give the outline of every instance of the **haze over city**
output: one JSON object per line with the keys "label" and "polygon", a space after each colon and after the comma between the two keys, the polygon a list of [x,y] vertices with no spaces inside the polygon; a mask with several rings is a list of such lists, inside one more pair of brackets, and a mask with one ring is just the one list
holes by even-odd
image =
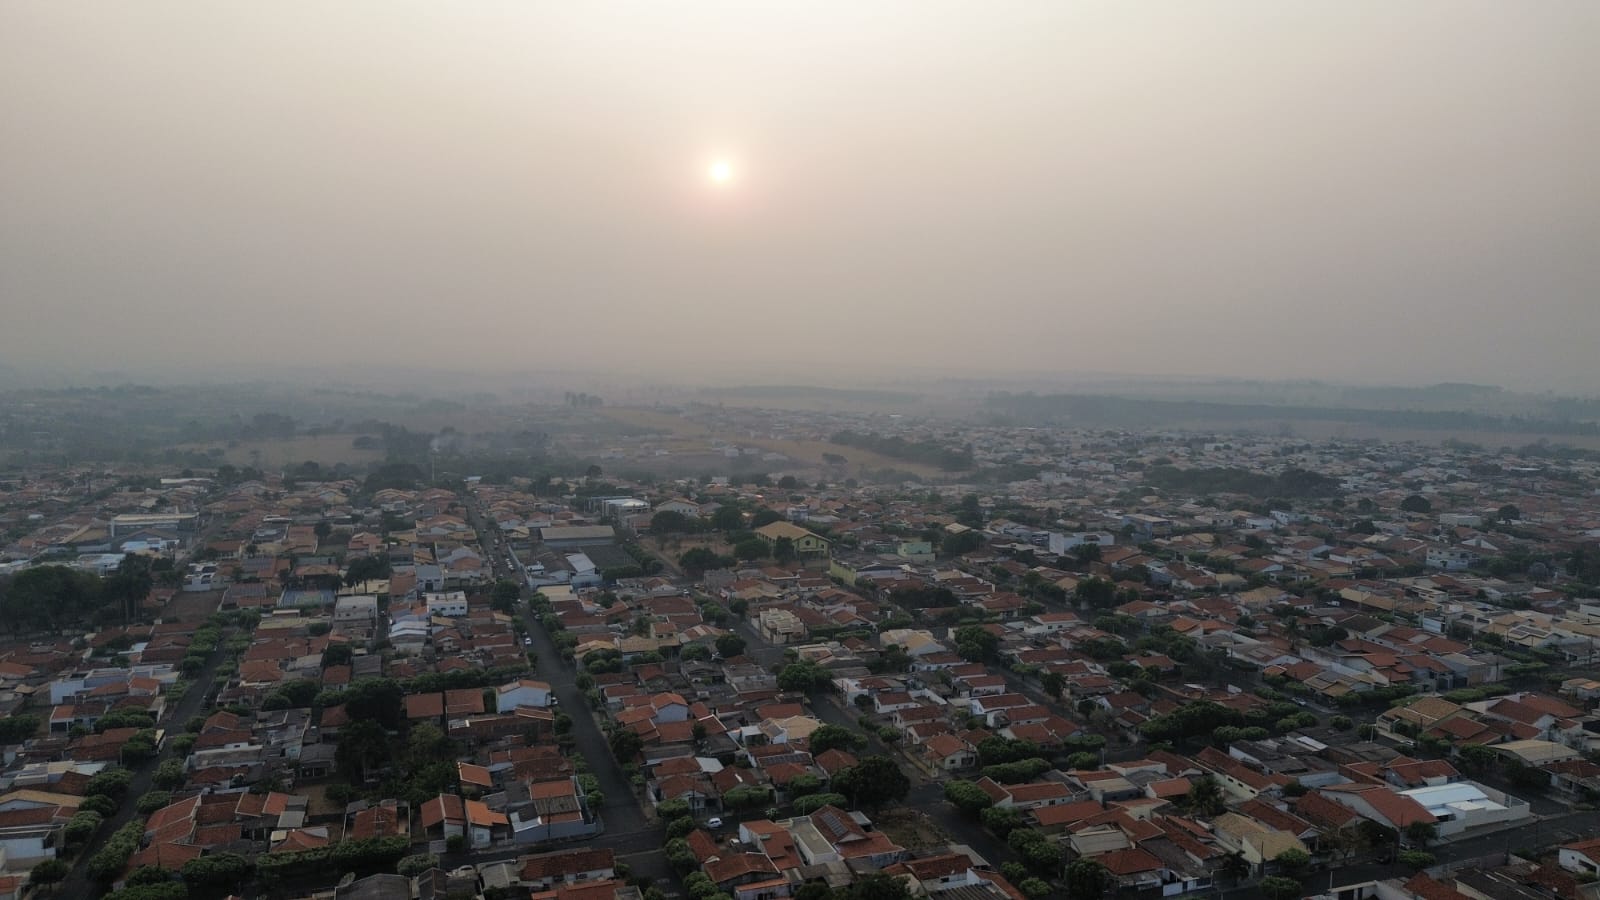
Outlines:
{"label": "haze over city", "polygon": [[1012,4],[919,3],[427,4],[8,3],[0,13],[0,362],[23,369],[246,373],[383,360],[494,372],[563,366],[649,373],[669,359],[675,371],[757,381],[772,373],[882,374],[1102,371],[1422,383],[1461,379],[1534,390],[1600,391],[1589,350],[1600,329],[1599,205],[1600,7],[1587,2]]}

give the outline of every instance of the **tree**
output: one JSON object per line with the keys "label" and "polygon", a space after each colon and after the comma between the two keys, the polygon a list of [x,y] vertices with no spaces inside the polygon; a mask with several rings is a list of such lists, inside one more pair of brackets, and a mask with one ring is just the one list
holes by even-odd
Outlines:
{"label": "tree", "polygon": [[408,856],[398,861],[395,868],[396,874],[406,877],[414,877],[430,869],[438,867],[439,863],[438,857],[430,853],[422,853]]}
{"label": "tree", "polygon": [[643,747],[643,739],[630,728],[622,727],[613,731],[608,740],[609,745],[613,755],[619,763],[626,765],[632,764]]}
{"label": "tree", "polygon": [[1023,825],[1023,821],[1019,812],[1015,808],[990,806],[981,810],[979,817],[984,827],[999,838],[1006,838],[1014,831]]}
{"label": "tree", "polygon": [[813,660],[799,660],[786,666],[778,673],[777,680],[780,690],[787,691],[809,693],[823,689],[833,683],[829,673]]}
{"label": "tree", "polygon": [[832,749],[838,749],[848,752],[854,752],[866,744],[865,737],[849,729],[837,725],[827,724],[819,727],[809,736],[809,751],[813,757]]}
{"label": "tree", "polygon": [[1306,851],[1296,848],[1290,848],[1279,853],[1273,860],[1280,872],[1298,880],[1309,869],[1311,862],[1311,857]]}
{"label": "tree", "polygon": [[114,815],[120,807],[120,802],[106,795],[91,795],[83,798],[78,807],[79,812],[88,812],[97,814],[104,818]]}
{"label": "tree", "polygon": [[66,862],[59,858],[52,857],[37,864],[28,872],[28,880],[29,884],[42,885],[55,884],[65,879],[70,872],[70,868]]}
{"label": "tree", "polygon": [[1237,883],[1250,876],[1252,869],[1251,865],[1240,852],[1233,852],[1224,856],[1217,869],[1217,873],[1220,877],[1229,879]]}
{"label": "tree", "polygon": [[508,614],[514,613],[521,598],[521,588],[513,581],[502,579],[497,581],[491,592],[491,607],[496,611]]}
{"label": "tree", "polygon": [[1352,823],[1335,827],[1330,826],[1319,830],[1318,842],[1321,847],[1328,851],[1334,861],[1346,861],[1368,848],[1367,835],[1356,825]]}
{"label": "tree", "polygon": [[810,774],[803,774],[793,777],[786,786],[785,791],[790,798],[794,799],[823,792],[823,780],[817,776]]}
{"label": "tree", "polygon": [[780,563],[787,563],[796,558],[796,551],[793,540],[788,537],[778,537],[773,544],[773,558]]}
{"label": "tree", "polygon": [[851,798],[855,807],[877,808],[889,802],[903,800],[910,790],[910,780],[894,761],[883,755],[874,755],[863,758],[858,765],[840,771],[833,776],[832,785],[834,790]]}
{"label": "tree", "polygon": [[122,797],[126,792],[131,784],[132,774],[129,770],[118,768],[102,770],[89,779],[85,784],[84,790],[85,796],[103,795],[115,799]]}
{"label": "tree", "polygon": [[1214,778],[1207,776],[1195,779],[1185,797],[1184,806],[1190,813],[1212,816],[1219,815],[1227,809],[1221,786]]}
{"label": "tree", "polygon": [[1112,582],[1097,576],[1080,581],[1073,592],[1076,604],[1096,609],[1109,608],[1118,605],[1115,587]]}
{"label": "tree", "polygon": [[1300,882],[1292,878],[1274,875],[1264,878],[1259,885],[1259,889],[1271,900],[1295,900],[1301,895],[1302,887]]}
{"label": "tree", "polygon": [[1049,883],[1037,877],[1027,877],[1014,885],[1031,900],[1042,900],[1050,895],[1052,889]]}
{"label": "tree", "polygon": [[77,813],[73,814],[64,828],[63,837],[69,845],[78,845],[89,839],[98,829],[104,820],[99,812],[80,809]]}
{"label": "tree", "polygon": [[667,510],[653,514],[649,529],[653,535],[665,535],[688,532],[693,530],[690,520],[685,514],[675,511]]}
{"label": "tree", "polygon": [[322,663],[324,669],[332,666],[351,665],[353,658],[353,648],[347,643],[329,643],[323,652]]}
{"label": "tree", "polygon": [[740,541],[733,547],[733,553],[736,559],[742,561],[750,561],[762,559],[768,555],[768,546],[761,538],[751,537]]}
{"label": "tree", "polygon": [[982,626],[968,625],[956,629],[954,636],[957,651],[964,659],[974,662],[992,662],[998,659],[999,638]]}
{"label": "tree", "polygon": [[741,655],[746,649],[747,644],[744,638],[734,632],[728,632],[717,637],[714,642],[717,653],[726,659]]}
{"label": "tree", "polygon": [[153,777],[154,784],[161,788],[169,790],[182,786],[187,777],[183,759],[169,759],[163,761],[158,767]]}
{"label": "tree", "polygon": [[839,900],[910,900],[911,895],[907,883],[900,878],[876,872],[858,877],[843,892],[843,897]]}
{"label": "tree", "polygon": [[796,813],[802,815],[808,815],[825,806],[833,806],[843,808],[850,806],[850,799],[841,793],[829,792],[810,795],[793,800],[791,804]]}
{"label": "tree", "polygon": [[[683,837],[673,837],[667,841],[663,848],[666,860],[676,870],[680,872],[686,872],[696,867],[700,862]],[[691,830],[693,830],[693,820],[688,818],[674,821],[687,821],[691,823]],[[689,889],[689,878],[684,878],[684,888]],[[698,875],[702,873],[693,873]]]}
{"label": "tree", "polygon": [[1046,693],[1057,701],[1061,700],[1065,685],[1065,677],[1057,672],[1046,672],[1040,676],[1040,685]]}
{"label": "tree", "polygon": [[338,769],[347,780],[357,784],[364,783],[370,774],[388,764],[390,757],[390,746],[388,736],[383,727],[374,720],[359,717],[340,730],[334,758]]}
{"label": "tree", "polygon": [[1437,838],[1437,828],[1434,823],[1419,821],[1409,823],[1405,830],[1406,841],[1419,848],[1426,848],[1431,842]]}
{"label": "tree", "polygon": [[671,821],[681,818],[692,818],[692,811],[685,800],[669,800],[659,803],[656,807],[657,817],[663,821]]}
{"label": "tree", "polygon": [[1397,862],[1416,870],[1425,869],[1435,864],[1436,860],[1435,855],[1429,852],[1420,850],[1404,850],[1397,855]]}
{"label": "tree", "polygon": [[710,521],[711,527],[717,531],[726,532],[737,531],[744,528],[744,513],[737,505],[725,505],[718,508],[712,515]]}
{"label": "tree", "polygon": [[975,816],[993,805],[993,799],[972,781],[964,780],[953,780],[946,783],[944,789],[945,799],[966,815]]}
{"label": "tree", "polygon": [[722,801],[725,809],[732,811],[740,811],[765,806],[771,800],[771,794],[768,788],[762,786],[744,785],[727,790],[722,796]]}
{"label": "tree", "polygon": [[211,888],[218,892],[227,891],[231,893],[233,888],[251,876],[256,867],[250,860],[236,853],[224,852],[198,857],[184,864],[181,871],[184,881],[193,887]]}
{"label": "tree", "polygon": [[697,576],[709,570],[725,568],[732,564],[732,560],[717,554],[708,548],[704,547],[693,547],[678,556],[678,563],[687,573]]}
{"label": "tree", "polygon": [[1520,511],[1516,505],[1506,504],[1499,508],[1497,512],[1497,518],[1503,522],[1510,522],[1522,519]]}
{"label": "tree", "polygon": [[1080,858],[1067,865],[1065,873],[1066,896],[1072,900],[1100,900],[1115,887],[1114,878],[1104,865],[1090,858]]}
{"label": "tree", "polygon": [[164,791],[151,791],[141,796],[136,803],[136,810],[143,815],[149,815],[166,806],[172,801],[170,792]]}
{"label": "tree", "polygon": [[1426,514],[1431,512],[1431,502],[1420,495],[1416,494],[1412,494],[1403,499],[1400,504],[1400,510],[1407,512],[1421,514]]}

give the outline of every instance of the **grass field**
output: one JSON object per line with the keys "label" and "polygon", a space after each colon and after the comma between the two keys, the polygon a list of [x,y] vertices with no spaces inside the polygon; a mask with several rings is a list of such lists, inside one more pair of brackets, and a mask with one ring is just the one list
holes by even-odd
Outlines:
{"label": "grass field", "polygon": [[606,416],[626,424],[674,435],[683,445],[670,447],[674,452],[687,451],[706,446],[713,438],[742,446],[750,446],[784,454],[799,463],[821,467],[824,453],[834,453],[845,457],[852,472],[863,467],[871,469],[893,469],[931,478],[949,477],[954,474],[933,466],[897,459],[854,447],[845,447],[821,441],[802,441],[755,438],[737,432],[719,432],[700,423],[648,409],[632,407],[605,407],[600,411]]}

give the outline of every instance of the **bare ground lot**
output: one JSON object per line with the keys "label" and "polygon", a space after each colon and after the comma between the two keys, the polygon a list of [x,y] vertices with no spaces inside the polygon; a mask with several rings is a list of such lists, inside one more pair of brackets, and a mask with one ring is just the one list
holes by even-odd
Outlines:
{"label": "bare ground lot", "polygon": [[909,849],[920,849],[938,846],[951,843],[952,837],[923,812],[906,806],[895,806],[873,814],[874,825],[898,844]]}
{"label": "bare ground lot", "polygon": [[161,614],[164,619],[188,622],[204,621],[219,608],[222,596],[222,591],[194,592],[185,592],[179,591],[163,609]]}

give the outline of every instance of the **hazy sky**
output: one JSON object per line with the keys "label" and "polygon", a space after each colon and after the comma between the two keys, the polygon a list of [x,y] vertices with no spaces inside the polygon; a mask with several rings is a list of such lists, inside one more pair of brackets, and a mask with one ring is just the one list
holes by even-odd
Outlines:
{"label": "hazy sky", "polygon": [[[264,364],[373,361],[458,368],[576,365],[654,372],[710,368],[756,382],[889,371],[1089,370],[1412,381],[1475,380],[1527,388],[1600,389],[1600,71],[1600,4],[1590,0],[1239,2],[639,2],[80,2],[0,3],[0,364],[127,368],[176,363],[214,366],[217,379]],[[732,167],[726,185],[707,178],[717,160]]]}

